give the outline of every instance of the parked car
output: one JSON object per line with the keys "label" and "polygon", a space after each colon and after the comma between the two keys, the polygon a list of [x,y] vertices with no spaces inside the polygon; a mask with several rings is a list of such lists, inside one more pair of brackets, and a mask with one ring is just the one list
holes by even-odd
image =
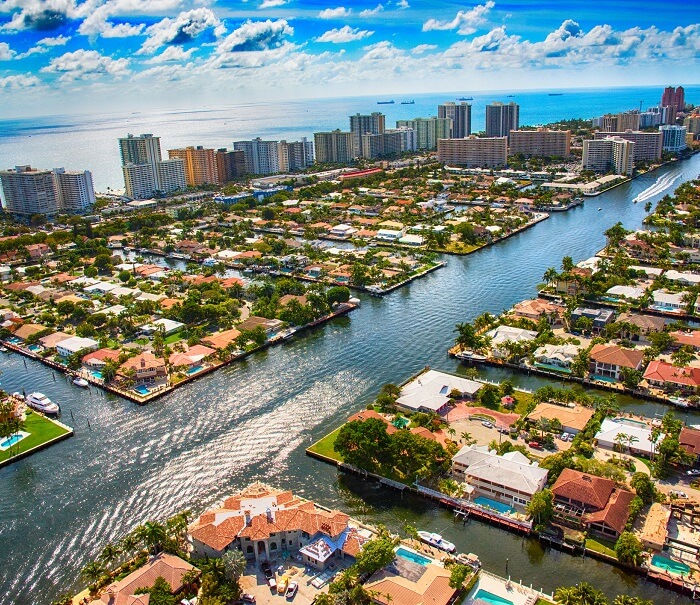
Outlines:
{"label": "parked car", "polygon": [[504,434],[510,434],[510,432],[509,428],[505,427],[499,427],[498,430],[499,433]]}
{"label": "parked car", "polygon": [[274,576],[267,579],[268,586],[270,587],[271,591],[276,592],[277,588],[277,583],[275,578]]}
{"label": "parked car", "polygon": [[698,469],[691,469],[687,471],[686,470],[686,475],[691,476],[700,476],[700,470]]}
{"label": "parked car", "polygon": [[489,428],[494,428],[494,424],[492,422],[484,420],[481,424],[485,427],[491,429]]}
{"label": "parked car", "polygon": [[568,441],[568,435],[567,433],[563,433],[560,435],[560,439],[565,442]]}
{"label": "parked car", "polygon": [[536,441],[532,441],[528,443],[529,447],[540,450],[543,449],[543,448],[542,444]]}
{"label": "parked car", "polygon": [[242,593],[240,599],[242,602],[247,603],[256,603],[256,599],[255,596],[247,593]]}
{"label": "parked car", "polygon": [[684,492],[680,490],[670,490],[668,495],[678,498],[683,498],[687,499],[688,497],[687,493]]}
{"label": "parked car", "polygon": [[268,561],[263,561],[261,564],[261,568],[267,580],[275,576]]}
{"label": "parked car", "polygon": [[296,596],[298,589],[298,584],[295,582],[290,582],[290,583],[287,589],[285,596],[287,600],[292,600]]}

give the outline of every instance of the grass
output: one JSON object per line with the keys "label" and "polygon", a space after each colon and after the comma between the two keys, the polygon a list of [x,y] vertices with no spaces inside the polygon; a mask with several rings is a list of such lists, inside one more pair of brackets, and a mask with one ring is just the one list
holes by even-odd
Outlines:
{"label": "grass", "polygon": [[9,449],[0,452],[0,463],[28,450],[69,432],[65,429],[48,419],[38,414],[27,411],[27,415],[26,420],[20,429],[31,434]]}
{"label": "grass", "polygon": [[342,427],[339,427],[308,448],[311,452],[342,462],[343,460],[342,456],[334,450],[333,445]]}
{"label": "grass", "polygon": [[586,548],[614,558],[617,558],[614,548],[614,542],[606,540],[602,538],[597,538],[587,537],[585,544]]}
{"label": "grass", "polygon": [[182,332],[177,332],[165,338],[163,342],[167,345],[172,344],[182,339],[183,337]]}
{"label": "grass", "polygon": [[550,601],[542,598],[538,598],[536,602],[535,601],[535,605],[553,605]]}

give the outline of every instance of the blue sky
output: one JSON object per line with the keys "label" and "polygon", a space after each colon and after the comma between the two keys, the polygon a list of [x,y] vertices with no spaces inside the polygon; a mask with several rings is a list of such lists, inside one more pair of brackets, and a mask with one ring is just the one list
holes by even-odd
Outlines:
{"label": "blue sky", "polygon": [[697,83],[700,64],[700,0],[676,0],[661,3],[642,0],[579,1],[485,0],[478,3],[418,0],[197,0],[0,0],[0,114],[8,116],[169,106],[178,107],[212,105],[285,98],[421,92]]}

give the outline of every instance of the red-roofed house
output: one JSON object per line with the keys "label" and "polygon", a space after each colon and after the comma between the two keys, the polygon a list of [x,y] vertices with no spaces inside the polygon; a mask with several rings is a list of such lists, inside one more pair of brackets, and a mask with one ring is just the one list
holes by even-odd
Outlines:
{"label": "red-roofed house", "polygon": [[641,350],[627,349],[615,345],[603,344],[595,344],[590,352],[590,373],[598,376],[620,380],[622,369],[625,368],[636,370],[641,370],[644,353]]}
{"label": "red-roofed house", "polygon": [[679,331],[681,330],[668,333],[675,339],[678,346],[688,345],[693,347],[696,351],[700,350],[700,330],[688,331]]}
{"label": "red-roofed house", "polygon": [[117,361],[121,351],[106,348],[102,348],[91,352],[82,357],[82,362],[86,367],[99,369],[104,366],[108,360]]}
{"label": "red-roofed house", "polygon": [[695,462],[696,464],[700,455],[700,430],[698,430],[693,428],[685,427],[681,430],[679,437],[680,446],[688,453],[695,456]]}
{"label": "red-roofed house", "polygon": [[644,379],[652,385],[662,388],[680,389],[687,392],[691,391],[694,392],[700,387],[700,368],[692,367],[677,367],[667,362],[659,360],[652,360],[644,373]]}
{"label": "red-roofed house", "polygon": [[629,506],[634,496],[632,492],[618,488],[613,480],[587,474],[571,469],[564,469],[551,489],[554,496],[555,516],[559,522],[579,528],[588,527],[591,532],[610,538],[615,539],[624,531],[629,515]]}

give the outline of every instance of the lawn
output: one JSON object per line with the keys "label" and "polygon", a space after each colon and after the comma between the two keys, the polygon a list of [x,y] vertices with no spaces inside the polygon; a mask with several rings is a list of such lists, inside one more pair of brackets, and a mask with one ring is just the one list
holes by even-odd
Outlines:
{"label": "lawn", "polygon": [[340,427],[335,430],[318,441],[309,447],[308,450],[323,456],[339,461],[343,461],[342,456],[335,451],[333,445],[342,427]]}
{"label": "lawn", "polygon": [[68,432],[67,430],[43,416],[27,411],[27,418],[20,430],[30,433],[30,435],[19,442],[14,446],[7,450],[0,451],[0,462],[3,462],[20,453],[42,444]]}
{"label": "lawn", "polygon": [[177,332],[175,333],[170,335],[163,340],[164,344],[169,345],[174,343],[182,339],[183,337],[183,333],[181,332]]}
{"label": "lawn", "polygon": [[602,538],[597,538],[587,537],[585,544],[586,548],[614,558],[617,558],[616,554],[614,550],[615,543],[611,541],[606,540]]}

